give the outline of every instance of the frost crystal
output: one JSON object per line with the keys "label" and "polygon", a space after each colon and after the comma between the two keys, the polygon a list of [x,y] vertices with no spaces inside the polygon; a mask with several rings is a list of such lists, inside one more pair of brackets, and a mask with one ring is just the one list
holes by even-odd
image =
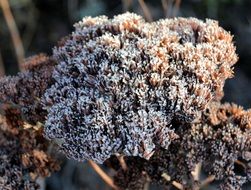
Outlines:
{"label": "frost crystal", "polygon": [[129,13],[116,16],[112,19],[108,19],[104,16],[95,18],[87,17],[75,25],[75,31],[57,47],[54,50],[53,55],[58,64],[55,69],[53,75],[55,82],[45,93],[43,101],[48,113],[45,125],[45,134],[50,139],[57,139],[61,144],[62,149],[68,156],[78,160],[91,159],[97,162],[102,163],[113,154],[118,153],[130,156],[138,156],[149,159],[157,146],[167,149],[172,140],[177,138],[170,122],[174,121],[180,123],[191,122],[195,120],[206,107],[210,101],[221,99],[225,79],[232,76],[232,66],[237,60],[231,35],[221,28],[216,21],[209,20],[205,22],[192,18],[180,18],[160,20],[152,23],[145,22],[140,16]]}

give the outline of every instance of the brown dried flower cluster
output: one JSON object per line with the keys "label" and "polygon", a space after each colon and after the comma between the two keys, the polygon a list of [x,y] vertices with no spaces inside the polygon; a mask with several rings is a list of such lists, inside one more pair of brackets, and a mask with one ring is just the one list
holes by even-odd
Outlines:
{"label": "brown dried flower cluster", "polygon": [[251,181],[251,110],[245,111],[240,107],[236,105],[224,104],[223,105],[214,102],[204,111],[200,122],[193,124],[187,124],[181,127],[177,126],[175,132],[181,137],[171,142],[168,151],[161,148],[157,149],[152,157],[148,160],[132,157],[124,157],[127,167],[127,171],[123,170],[118,161],[114,156],[107,161],[107,164],[117,170],[115,181],[120,188],[125,189],[130,186],[130,189],[139,189],[137,184],[146,184],[147,180],[146,176],[152,181],[170,187],[174,181],[182,184],[185,189],[200,189],[202,183],[192,175],[198,165],[201,165],[204,172],[209,176],[220,182],[220,188],[223,190],[240,190],[243,184]]}
{"label": "brown dried flower cluster", "polygon": [[40,104],[40,100],[39,99],[49,84],[50,79],[48,70],[50,71],[54,63],[50,63],[48,58],[43,55],[41,55],[30,58],[25,66],[27,70],[15,77],[8,77],[1,79],[0,84],[1,109],[2,115],[0,115],[0,189],[5,190],[21,190],[19,189],[29,190],[38,189],[39,185],[35,182],[38,177],[49,176],[51,171],[59,170],[59,166],[55,159],[50,156],[47,152],[47,150],[50,145],[43,136],[43,130],[41,126],[37,125],[32,125],[25,122],[23,116],[32,123],[34,123],[42,119],[45,115]]}
{"label": "brown dried flower cluster", "polygon": [[[126,13],[110,19],[104,16],[92,18],[88,16],[75,25],[75,31],[60,42],[54,50],[52,58],[41,55],[31,58],[26,66],[26,71],[15,76],[0,79],[0,102],[2,106],[15,106],[19,114],[11,114],[7,131],[1,126],[1,134],[4,140],[0,141],[1,149],[1,168],[15,167],[14,173],[4,173],[4,177],[0,178],[0,184],[7,184],[11,187],[28,184],[32,187],[33,181],[23,181],[19,174],[24,172],[47,175],[49,171],[45,167],[54,168],[54,164],[45,152],[47,147],[39,131],[35,132],[21,131],[24,120],[32,124],[44,123],[44,133],[47,138],[58,143],[65,154],[69,157],[80,161],[90,159],[100,163],[105,162],[117,171],[115,178],[116,184],[123,189],[143,189],[148,181],[160,183],[168,188],[172,185],[185,189],[199,189],[205,184],[199,180],[197,168],[201,166],[204,172],[212,179],[219,181],[223,190],[241,189],[242,184],[251,180],[251,111],[246,111],[233,104],[220,104],[223,93],[223,87],[226,79],[232,76],[232,66],[238,61],[231,35],[219,26],[216,21],[208,20],[204,22],[194,18],[180,18],[160,20],[156,22],[147,23],[138,15]],[[125,156],[126,169],[121,166],[115,155]],[[15,178],[18,183],[13,185],[9,180]],[[13,157],[13,149],[15,154],[19,155],[18,160]]]}
{"label": "brown dried flower cluster", "polygon": [[51,171],[59,170],[59,166],[55,159],[50,156],[47,152],[49,145],[47,141],[43,138],[42,129],[36,126],[32,126],[24,123],[20,117],[20,113],[17,109],[13,108],[9,108],[5,110],[5,116],[0,116],[0,189],[5,190],[36,189],[40,188],[39,187],[35,180],[39,177],[44,177],[49,176]]}

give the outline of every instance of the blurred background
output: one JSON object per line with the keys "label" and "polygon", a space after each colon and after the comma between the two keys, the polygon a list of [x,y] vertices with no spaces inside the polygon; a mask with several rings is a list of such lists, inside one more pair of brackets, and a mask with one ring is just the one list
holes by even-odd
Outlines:
{"label": "blurred background", "polygon": [[[235,77],[227,81],[224,91],[225,93],[224,101],[234,102],[247,108],[251,107],[251,10],[251,0],[144,0],[61,0],[0,0],[0,76],[7,75],[13,75],[18,72],[24,58],[42,52],[51,55],[51,50],[59,39],[70,33],[73,29],[73,24],[85,16],[95,16],[104,14],[110,17],[114,15],[128,11],[135,12],[143,16],[149,21],[153,21],[162,18],[169,18],[178,16],[187,17],[196,17],[200,19],[211,18],[219,21],[221,26],[235,36],[234,40],[239,58],[238,64],[235,67]],[[79,163],[62,158],[63,165],[61,171],[54,174],[44,182],[42,179],[43,189],[51,190],[98,189],[109,189],[99,178],[97,175],[87,164]]]}

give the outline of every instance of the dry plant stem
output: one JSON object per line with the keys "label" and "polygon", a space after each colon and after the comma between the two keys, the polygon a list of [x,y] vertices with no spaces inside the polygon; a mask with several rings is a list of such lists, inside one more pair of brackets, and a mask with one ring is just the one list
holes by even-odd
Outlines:
{"label": "dry plant stem", "polygon": [[198,163],[195,168],[195,169],[192,173],[192,175],[194,179],[194,181],[199,181],[201,169],[201,163]]}
{"label": "dry plant stem", "polygon": [[236,160],[235,163],[241,166],[246,169],[247,166],[242,162],[240,160]]}
{"label": "dry plant stem", "polygon": [[143,11],[145,17],[148,22],[152,22],[153,20],[151,13],[144,1],[145,0],[138,0],[139,3]]}
{"label": "dry plant stem", "polygon": [[[184,189],[183,185],[179,183],[176,181],[172,181],[171,184],[175,187],[180,190],[184,190]],[[165,180],[169,182],[170,180],[171,182],[171,178],[167,173],[163,173],[162,176]]]}
{"label": "dry plant stem", "polygon": [[4,64],[3,61],[2,56],[0,51],[0,77],[4,76],[5,74]]}
{"label": "dry plant stem", "polygon": [[126,13],[127,10],[128,12],[131,7],[133,2],[131,1],[133,0],[122,0],[123,8],[123,9]]}
{"label": "dry plant stem", "polygon": [[173,181],[172,184],[173,186],[180,190],[184,190],[184,189],[183,185],[175,181]]}
{"label": "dry plant stem", "polygon": [[146,183],[145,184],[143,190],[149,190],[149,182],[148,182]]}
{"label": "dry plant stem", "polygon": [[177,16],[177,13],[180,7],[181,1],[182,0],[175,0],[175,2],[173,12],[173,17]]}
{"label": "dry plant stem", "polygon": [[168,0],[161,0],[162,5],[164,13],[164,17],[166,18],[168,14]]}
{"label": "dry plant stem", "polygon": [[19,69],[22,70],[22,63],[24,59],[25,55],[23,46],[22,41],[20,35],[18,31],[17,24],[16,26],[15,20],[12,14],[8,0],[0,0],[0,3],[3,13],[5,19],[8,27],[10,31],[11,35],[11,36],[13,43],[17,58]]}
{"label": "dry plant stem", "polygon": [[177,10],[180,8],[181,0],[175,0],[175,5],[174,5]]}
{"label": "dry plant stem", "polygon": [[36,8],[33,1],[30,1],[30,8],[32,11],[32,18],[29,18],[28,22],[27,23],[27,27],[24,32],[22,36],[22,40],[24,48],[24,52],[25,51],[29,48],[31,44],[37,28],[37,20],[39,16],[39,12]]}
{"label": "dry plant stem", "polygon": [[125,160],[124,161],[124,156],[118,155],[117,154],[117,159],[118,159],[123,170],[126,171],[127,170],[127,166]]}
{"label": "dry plant stem", "polygon": [[215,177],[214,175],[212,175],[208,176],[205,180],[201,181],[200,189],[201,188],[202,188],[206,186],[212,182],[214,181]]}
{"label": "dry plant stem", "polygon": [[114,184],[112,179],[100,168],[97,164],[90,160],[88,161],[90,165],[97,173],[104,181],[107,185],[109,185],[111,188],[115,190],[119,190],[119,188]]}

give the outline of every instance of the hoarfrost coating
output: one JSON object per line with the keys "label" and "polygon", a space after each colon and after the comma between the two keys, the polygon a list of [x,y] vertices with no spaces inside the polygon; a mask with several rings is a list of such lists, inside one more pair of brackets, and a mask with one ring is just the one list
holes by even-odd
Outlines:
{"label": "hoarfrost coating", "polygon": [[204,22],[194,18],[184,18],[166,19],[151,23],[147,23],[137,14],[126,13],[110,19],[104,16],[92,18],[86,17],[75,25],[75,31],[58,45],[60,46],[54,48],[53,56],[58,64],[53,72],[54,84],[46,92],[43,98],[43,103],[48,112],[45,128],[45,134],[50,139],[60,139],[62,149],[69,157],[79,160],[91,159],[101,164],[112,155],[118,153],[129,156],[138,156],[149,159],[157,146],[167,149],[172,140],[178,138],[171,123],[190,123],[194,121],[212,100],[220,100],[223,94],[222,90],[225,80],[232,76],[232,66],[237,60],[231,35],[219,26],[216,21],[208,20]]}

